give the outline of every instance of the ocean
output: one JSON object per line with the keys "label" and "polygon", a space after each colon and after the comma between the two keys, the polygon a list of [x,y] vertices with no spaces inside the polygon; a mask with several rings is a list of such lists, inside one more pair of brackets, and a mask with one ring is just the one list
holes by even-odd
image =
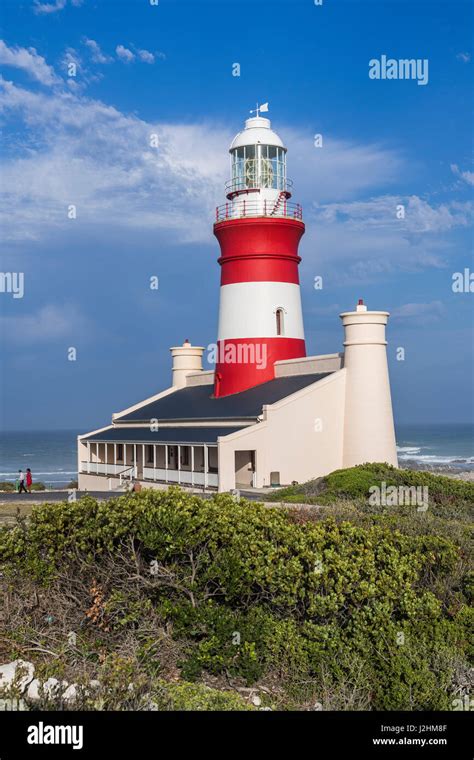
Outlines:
{"label": "ocean", "polygon": [[17,431],[13,432],[1,432],[0,437],[0,481],[15,481],[19,469],[25,471],[27,467],[31,468],[34,482],[41,481],[51,488],[63,487],[69,484],[73,479],[77,479],[77,436],[80,431]]}
{"label": "ocean", "polygon": [[[79,431],[26,431],[24,432],[5,432],[0,435],[0,481],[14,481],[19,468],[25,470],[28,466],[32,471],[34,481],[41,481],[51,488],[65,487],[72,479],[77,479],[76,437]],[[445,468],[454,471],[474,471],[474,424],[418,425],[397,425],[397,444],[400,467],[415,467],[439,469]]]}
{"label": "ocean", "polygon": [[405,467],[413,463],[419,466],[438,468],[446,467],[451,470],[468,471],[474,470],[474,424],[441,424],[396,425],[396,434],[399,465]]}

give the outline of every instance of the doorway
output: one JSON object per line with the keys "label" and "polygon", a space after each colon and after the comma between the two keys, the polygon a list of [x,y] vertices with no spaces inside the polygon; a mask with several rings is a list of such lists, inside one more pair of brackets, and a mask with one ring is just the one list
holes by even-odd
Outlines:
{"label": "doorway", "polygon": [[255,487],[256,461],[256,454],[255,450],[244,450],[240,451],[235,451],[235,482],[236,488],[242,487],[243,488]]}

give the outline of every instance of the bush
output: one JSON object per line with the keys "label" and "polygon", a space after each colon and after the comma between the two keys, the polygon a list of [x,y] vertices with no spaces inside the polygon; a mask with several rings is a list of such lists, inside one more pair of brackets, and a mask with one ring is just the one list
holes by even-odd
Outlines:
{"label": "bush", "polygon": [[[0,560],[5,584],[24,584],[24,608],[41,649],[48,649],[48,636],[61,630],[83,630],[82,652],[88,668],[126,650],[137,673],[135,682],[163,679],[166,674],[185,679],[188,685],[168,692],[168,705],[217,703],[208,693],[188,684],[212,678],[221,688],[231,680],[238,684],[270,684],[272,706],[306,709],[317,700],[329,709],[447,709],[468,667],[470,618],[467,607],[473,583],[464,572],[465,557],[454,541],[440,536],[407,534],[383,524],[358,525],[331,517],[298,523],[285,511],[219,494],[206,501],[175,488],[167,491],[144,490],[99,503],[90,496],[77,501],[42,505],[34,509],[28,521],[0,530]],[[27,624],[10,630],[11,652],[20,653],[31,637]],[[40,597],[33,622],[28,608],[32,583]],[[361,483],[366,476],[358,472],[356,482]]]}
{"label": "bush", "polygon": [[46,490],[46,486],[43,482],[39,481],[32,483],[31,488],[32,491],[44,491]]}
{"label": "bush", "polygon": [[388,486],[428,486],[430,504],[437,514],[452,514],[470,509],[474,506],[474,484],[427,472],[398,469],[384,463],[374,463],[335,471],[329,475],[306,483],[277,490],[267,498],[271,501],[298,502],[318,504],[331,504],[339,500],[361,500],[365,502],[369,499],[369,489],[373,486],[379,486],[383,481]]}
{"label": "bush", "polygon": [[[0,484],[0,491],[7,492],[14,492],[16,489],[15,482],[2,481]],[[42,491],[46,490],[45,484],[39,481],[33,483],[31,487],[31,491]]]}

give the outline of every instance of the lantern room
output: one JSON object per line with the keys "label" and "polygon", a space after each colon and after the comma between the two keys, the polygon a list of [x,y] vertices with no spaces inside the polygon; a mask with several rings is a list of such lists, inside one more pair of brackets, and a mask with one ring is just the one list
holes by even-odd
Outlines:
{"label": "lantern room", "polygon": [[270,120],[259,116],[247,119],[245,123],[245,129],[238,133],[230,146],[231,166],[231,180],[227,184],[227,192],[232,195],[241,191],[266,188],[281,191],[287,191],[286,164],[286,149],[278,135],[271,128]]}

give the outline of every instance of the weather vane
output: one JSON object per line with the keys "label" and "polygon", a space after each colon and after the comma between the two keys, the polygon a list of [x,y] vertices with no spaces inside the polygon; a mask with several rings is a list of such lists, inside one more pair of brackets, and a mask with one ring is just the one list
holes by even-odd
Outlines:
{"label": "weather vane", "polygon": [[268,102],[264,103],[260,107],[257,101],[256,108],[257,109],[251,110],[250,109],[250,113],[256,113],[257,118],[261,112],[268,112],[269,108],[267,107],[269,106]]}

